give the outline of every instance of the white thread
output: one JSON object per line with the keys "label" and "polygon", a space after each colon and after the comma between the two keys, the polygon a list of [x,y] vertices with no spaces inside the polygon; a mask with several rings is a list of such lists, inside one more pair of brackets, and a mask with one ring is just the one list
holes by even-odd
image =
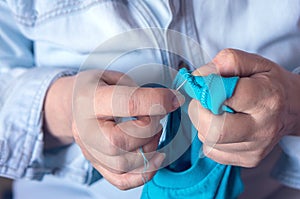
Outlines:
{"label": "white thread", "polygon": [[176,91],[177,91],[187,82],[187,78],[185,81],[184,79],[184,83],[183,81],[179,86],[180,87],[177,87]]}
{"label": "white thread", "polygon": [[[148,182],[148,178],[146,174],[145,174],[149,168],[149,162],[145,155],[143,151],[143,148],[141,147],[140,146],[139,151],[141,154],[144,160],[144,169],[142,173],[142,179],[144,184],[146,184]],[[163,130],[162,135],[160,139],[160,142],[159,143],[163,140],[165,139],[163,138],[165,135],[166,127],[168,119],[168,115],[167,115],[162,125],[163,126]],[[177,87],[176,91],[178,91],[187,81],[187,79],[185,80]]]}
{"label": "white thread", "polygon": [[167,115],[162,119],[164,119],[162,123],[161,123],[163,130],[162,134],[161,135],[159,142],[159,146],[164,140],[165,142],[166,136],[166,131],[168,119],[169,114]]}
{"label": "white thread", "polygon": [[149,162],[145,155],[143,151],[143,148],[141,147],[140,146],[139,151],[141,154],[144,160],[144,169],[142,173],[142,179],[144,184],[146,184],[148,182],[148,178],[146,174],[145,174],[146,172],[149,168]]}

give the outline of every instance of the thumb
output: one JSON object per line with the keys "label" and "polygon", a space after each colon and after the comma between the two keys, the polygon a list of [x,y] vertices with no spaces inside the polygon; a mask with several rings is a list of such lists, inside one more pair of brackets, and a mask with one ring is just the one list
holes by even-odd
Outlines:
{"label": "thumb", "polygon": [[273,62],[258,55],[234,49],[224,49],[218,53],[212,61],[212,63],[216,66],[218,73],[222,76],[231,76],[248,77],[255,74],[260,73],[267,72],[271,70],[274,64]]}

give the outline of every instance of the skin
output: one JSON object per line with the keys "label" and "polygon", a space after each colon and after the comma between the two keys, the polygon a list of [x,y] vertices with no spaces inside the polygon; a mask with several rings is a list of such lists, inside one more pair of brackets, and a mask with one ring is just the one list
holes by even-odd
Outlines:
{"label": "skin", "polygon": [[[120,189],[125,190],[142,185],[145,178],[151,179],[166,155],[155,152],[161,132],[161,126],[159,121],[165,114],[173,111],[183,104],[184,98],[177,92],[166,89],[138,88],[130,78],[121,73],[109,71],[84,71],[73,77],[63,77],[54,82],[48,91],[44,106],[44,117],[45,147],[50,148],[70,144],[75,141],[81,148],[84,155],[92,164],[107,180]],[[233,76],[237,75],[241,77],[232,98],[224,102],[237,112],[233,114],[225,113],[216,117],[201,106],[196,100],[192,100],[189,106],[189,115],[193,123],[198,130],[198,137],[204,144],[204,151],[205,155],[220,163],[248,167],[255,167],[268,154],[284,135],[291,135],[300,136],[300,106],[298,102],[300,98],[300,81],[299,76],[291,73],[271,61],[257,55],[231,49],[227,49],[220,52],[211,63],[194,72],[194,75],[207,75],[213,72],[225,76]],[[143,160],[138,147],[142,147],[150,163],[148,171],[143,175]],[[134,121],[115,122],[114,117],[127,117],[134,116],[138,119]],[[75,90],[77,98],[72,101],[74,83],[79,79],[83,80]],[[91,90],[86,88],[96,88]]]}
{"label": "skin", "polygon": [[235,165],[245,167],[256,167],[261,161],[273,148],[280,140],[283,136],[288,135],[300,136],[300,76],[287,71],[275,63],[258,55],[252,54],[238,50],[230,49],[225,49],[218,53],[211,63],[195,71],[193,75],[207,75],[211,73],[217,73],[223,76],[239,76],[240,78],[233,96],[224,103],[235,110],[235,114],[226,113],[217,116],[202,107],[198,101],[192,100],[189,106],[189,115],[194,125],[198,130],[198,137],[204,143],[203,150],[206,156],[222,164]]}
{"label": "skin", "polygon": [[[159,141],[162,127],[159,120],[166,114],[175,110],[184,103],[184,97],[176,91],[162,88],[140,88],[127,76],[119,72],[107,71],[91,70],[89,71],[80,72],[77,76],[65,77],[59,79],[49,88],[44,105],[44,116],[45,148],[51,148],[70,144],[75,141],[80,147],[84,155],[101,174],[111,183],[120,189],[124,190],[139,186],[145,183],[143,179],[151,179],[154,175],[164,159],[165,155],[155,151]],[[141,146],[149,162],[149,167],[146,173],[143,173],[144,167],[144,160],[139,150]],[[133,117],[137,120],[124,121],[122,122],[115,120],[115,117]]]}

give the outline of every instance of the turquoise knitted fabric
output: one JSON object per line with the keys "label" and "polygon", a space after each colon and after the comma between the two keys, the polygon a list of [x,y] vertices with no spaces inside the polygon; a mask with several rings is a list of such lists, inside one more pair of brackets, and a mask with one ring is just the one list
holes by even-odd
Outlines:
{"label": "turquoise knitted fabric", "polygon": [[[173,87],[177,88],[185,82],[180,91],[186,96],[186,103],[179,109],[169,115],[168,123],[166,129],[166,139],[160,148],[171,144],[171,149],[164,151],[160,151],[166,153],[166,161],[175,154],[177,149],[182,145],[182,139],[175,141],[172,139],[179,134],[184,134],[183,136],[190,139],[190,146],[182,156],[165,168],[159,170],[152,180],[145,184],[141,198],[146,199],[169,199],[188,198],[221,199],[226,199],[237,198],[239,194],[243,191],[243,185],[240,176],[240,169],[236,167],[220,164],[206,157],[199,158],[199,152],[202,145],[197,136],[197,131],[191,123],[188,116],[187,111],[189,101],[193,98],[199,100],[202,105],[214,114],[221,114],[225,111],[235,113],[230,107],[223,105],[224,101],[232,96],[236,85],[238,81],[238,77],[225,78],[218,75],[212,74],[208,76],[193,76],[184,67],[178,73],[173,83]],[[189,135],[185,135],[187,131]]]}
{"label": "turquoise knitted fabric", "polygon": [[187,81],[183,86],[183,90],[192,98],[199,100],[203,107],[210,110],[214,114],[220,114],[225,111],[233,113],[232,109],[224,105],[223,104],[225,100],[231,97],[234,91],[236,85],[239,78],[237,77],[230,77],[226,78],[215,74],[211,74],[207,76],[194,76],[188,72],[186,68],[182,68],[176,77],[174,82],[176,86],[180,86],[183,82]]}

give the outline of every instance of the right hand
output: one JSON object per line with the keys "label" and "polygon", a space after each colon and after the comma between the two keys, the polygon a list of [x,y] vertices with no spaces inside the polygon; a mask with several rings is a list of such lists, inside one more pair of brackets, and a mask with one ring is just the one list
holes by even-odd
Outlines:
{"label": "right hand", "polygon": [[[84,155],[101,174],[105,178],[114,185],[120,189],[125,190],[139,186],[144,183],[143,179],[151,180],[166,155],[156,152],[161,133],[162,127],[159,120],[166,114],[175,110],[184,103],[184,97],[178,92],[163,88],[140,88],[127,76],[121,73],[112,71],[101,71],[91,70],[79,73],[77,76],[61,78],[50,89],[60,88],[61,95],[69,95],[73,92],[65,92],[72,87],[62,89],[57,84],[61,84],[61,87],[75,85],[73,103],[73,109],[70,105],[73,101],[69,101],[69,113],[60,114],[67,116],[64,118],[58,117],[57,114],[47,113],[47,106],[45,106],[45,113],[48,131],[56,137],[66,138],[66,136],[61,136],[56,129],[64,129],[64,133],[69,126],[75,140],[80,147]],[[149,162],[149,167],[146,173],[142,173],[144,169],[144,160],[139,150],[141,146]],[[137,120],[132,120],[120,122],[116,122],[115,118],[133,117]],[[61,99],[73,99],[70,96],[66,97],[61,96]],[[52,111],[57,104],[52,104]],[[55,94],[53,90],[47,94]],[[55,121],[57,117],[61,121]],[[59,128],[59,124],[65,127]],[[73,115],[72,119],[67,117]]]}

